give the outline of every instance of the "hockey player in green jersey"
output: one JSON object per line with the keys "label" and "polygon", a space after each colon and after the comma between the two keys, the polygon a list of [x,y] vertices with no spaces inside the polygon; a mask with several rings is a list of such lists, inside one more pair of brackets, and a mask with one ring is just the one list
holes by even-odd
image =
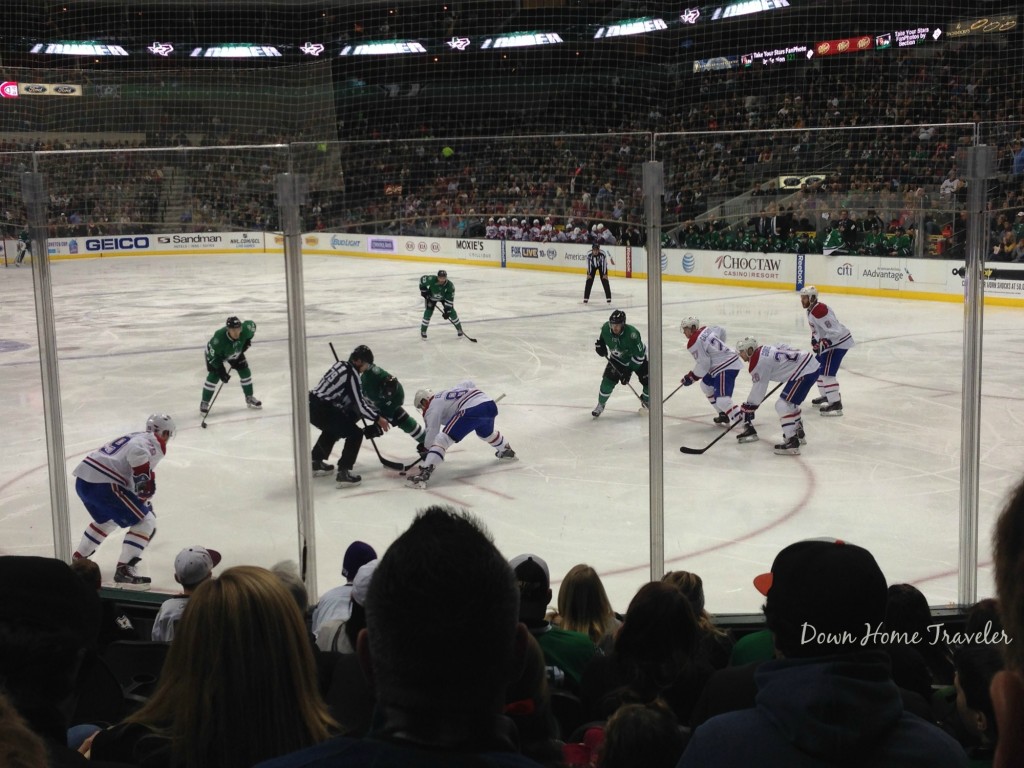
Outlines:
{"label": "hockey player in green jersey", "polygon": [[427,452],[423,442],[426,433],[424,428],[404,410],[404,389],[398,379],[382,368],[374,363],[374,353],[365,345],[358,345],[351,354],[349,361],[360,374],[360,384],[364,395],[391,425],[399,428],[416,440],[418,452],[422,455]]}
{"label": "hockey player in green jersey", "polygon": [[453,305],[455,289],[453,283],[448,280],[447,272],[443,269],[438,271],[437,276],[425,275],[421,277],[419,284],[420,292],[425,302],[425,308],[421,323],[420,333],[423,340],[427,339],[427,330],[436,304],[442,304],[442,317],[452,322],[457,330],[458,338],[463,338],[464,334],[456,311]]}
{"label": "hockey player in green jersey", "polygon": [[601,383],[598,403],[592,412],[593,417],[599,417],[605,408],[606,403],[617,383],[627,385],[634,371],[643,388],[641,399],[641,413],[647,413],[649,408],[649,366],[646,347],[641,338],[639,331],[634,327],[626,324],[626,317],[623,311],[617,309],[611,313],[609,320],[602,327],[599,338],[595,341],[595,350],[598,356],[608,358]]}
{"label": "hockey player in green jersey", "polygon": [[224,327],[217,330],[206,346],[205,360],[208,373],[203,387],[200,411],[204,415],[210,410],[210,402],[216,389],[217,380],[226,383],[231,378],[225,366],[225,362],[231,368],[239,371],[240,379],[247,406],[259,410],[263,404],[254,396],[250,369],[244,353],[249,348],[257,327],[254,321],[248,320],[243,323],[237,316],[228,317]]}

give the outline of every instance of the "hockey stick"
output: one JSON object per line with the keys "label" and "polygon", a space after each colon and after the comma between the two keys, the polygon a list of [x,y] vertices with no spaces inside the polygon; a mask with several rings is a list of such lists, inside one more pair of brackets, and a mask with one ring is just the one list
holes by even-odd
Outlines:
{"label": "hockey stick", "polygon": [[[465,338],[471,342],[476,343],[478,342],[478,339],[471,337],[463,328],[462,333]],[[447,317],[448,321],[458,328],[456,321],[452,320],[451,317]]]}
{"label": "hockey stick", "polygon": [[685,385],[681,384],[675,388],[672,392],[663,399],[663,404],[669,400],[673,395],[681,389]]}
{"label": "hockey stick", "polygon": [[[225,381],[221,381],[213,396],[210,401],[209,406],[201,422],[201,428],[206,429],[207,427],[206,420],[217,398],[225,383]],[[230,381],[230,374],[228,379]]]}
{"label": "hockey stick", "polygon": [[[387,468],[395,470],[403,470],[403,464],[399,462],[394,461],[384,458],[380,452],[374,438],[368,438],[381,464]],[[336,361],[336,362],[340,362],[332,342],[329,342],[329,346]],[[359,421],[366,421],[361,416]]]}
{"label": "hockey stick", "polygon": [[[735,421],[723,432],[706,446],[700,449],[691,448],[684,446],[680,447],[679,452],[690,455],[700,455],[704,453],[725,436],[736,426],[741,423],[747,423],[742,419]],[[764,402],[780,388],[782,387],[785,382],[780,382],[770,391],[764,397],[759,405]]]}

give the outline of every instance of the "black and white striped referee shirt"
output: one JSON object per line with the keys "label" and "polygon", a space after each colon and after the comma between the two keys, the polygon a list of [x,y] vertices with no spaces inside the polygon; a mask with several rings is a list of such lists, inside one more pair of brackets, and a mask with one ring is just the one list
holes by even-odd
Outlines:
{"label": "black and white striped referee shirt", "polygon": [[363,418],[375,422],[380,416],[362,393],[359,374],[353,365],[347,361],[338,361],[327,371],[311,394],[321,400],[334,406],[350,412],[358,411]]}

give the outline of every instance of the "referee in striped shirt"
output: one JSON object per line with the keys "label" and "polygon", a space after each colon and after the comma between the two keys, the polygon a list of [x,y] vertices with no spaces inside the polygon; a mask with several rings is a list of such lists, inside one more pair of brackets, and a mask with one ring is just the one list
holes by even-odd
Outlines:
{"label": "referee in striped shirt", "polygon": [[[312,450],[312,464],[314,476],[321,476],[329,473],[334,467],[326,462],[337,441],[345,438],[336,477],[339,486],[354,486],[360,484],[361,476],[351,473],[364,436],[371,439],[380,435],[390,427],[389,423],[364,397],[361,387],[359,373],[350,360],[336,362],[324,375],[318,385],[309,394],[310,422],[322,432]],[[362,429],[357,422],[360,418],[372,422]]]}

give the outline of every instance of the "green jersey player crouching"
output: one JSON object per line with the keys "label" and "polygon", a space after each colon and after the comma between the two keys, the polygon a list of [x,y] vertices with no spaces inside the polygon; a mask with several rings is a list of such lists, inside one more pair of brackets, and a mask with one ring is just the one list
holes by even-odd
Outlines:
{"label": "green jersey player crouching", "polygon": [[422,339],[426,340],[428,327],[436,305],[441,303],[443,319],[448,320],[454,324],[459,338],[463,338],[464,334],[458,315],[453,305],[455,288],[453,283],[448,280],[447,272],[443,269],[438,271],[437,276],[425,275],[421,277],[419,284],[420,292],[425,302],[425,307],[421,323],[420,333]]}
{"label": "green jersey player crouching", "polygon": [[649,410],[649,366],[646,347],[642,340],[639,332],[635,327],[626,324],[626,314],[618,309],[611,313],[609,320],[603,325],[599,336],[595,343],[596,355],[608,359],[601,382],[598,402],[591,415],[599,418],[616,384],[628,385],[634,371],[642,386],[641,413],[647,414]]}
{"label": "green jersey player crouching", "polygon": [[417,442],[417,450],[421,456],[427,452],[423,443],[426,432],[422,426],[406,412],[403,406],[405,397],[404,388],[397,378],[384,369],[374,363],[374,354],[367,345],[358,345],[351,354],[349,361],[360,374],[360,383],[364,395],[390,424],[399,428],[410,435]]}
{"label": "green jersey player crouching", "polygon": [[236,316],[227,317],[225,326],[217,330],[206,346],[205,360],[208,373],[203,387],[200,412],[205,415],[210,409],[210,403],[215,391],[218,380],[225,383],[229,381],[230,375],[225,365],[238,371],[247,406],[256,409],[262,408],[262,403],[254,395],[250,368],[244,352],[250,347],[256,330],[256,324],[251,319],[243,322]]}

